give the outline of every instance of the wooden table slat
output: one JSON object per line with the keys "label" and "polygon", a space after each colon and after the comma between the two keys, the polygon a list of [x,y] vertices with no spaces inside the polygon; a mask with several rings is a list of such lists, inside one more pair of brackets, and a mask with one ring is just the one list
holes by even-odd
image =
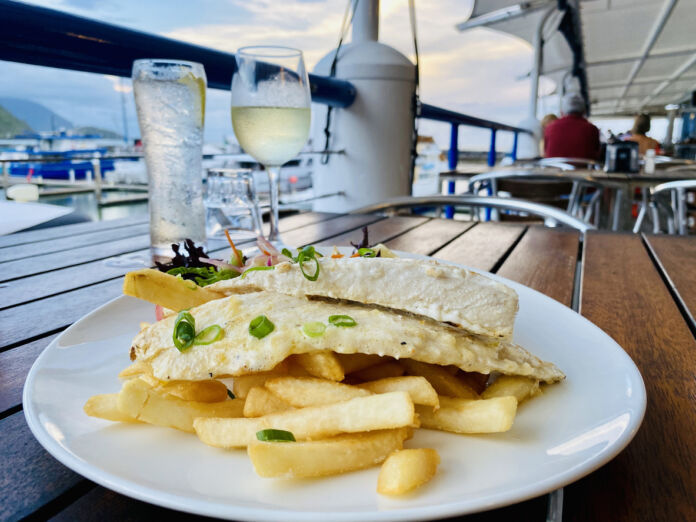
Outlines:
{"label": "wooden table slat", "polygon": [[0,520],[18,520],[33,513],[71,488],[85,479],[61,464],[45,451],[31,433],[25,421],[23,412],[18,412],[0,420],[0,432],[2,439],[0,446],[0,482],[2,486],[2,500],[0,504]]}
{"label": "wooden table slat", "polygon": [[52,332],[70,325],[79,318],[122,293],[122,279],[117,279],[60,294],[44,299],[17,306],[0,312],[0,331],[3,335],[0,339],[0,349]]}
{"label": "wooden table slat", "polygon": [[52,227],[24,232],[18,232],[10,235],[0,236],[0,248],[46,240],[74,236],[95,231],[101,231],[141,224],[148,223],[148,216],[134,216],[126,218],[104,221],[96,221],[56,227]]}
{"label": "wooden table slat", "polygon": [[22,403],[22,393],[25,380],[28,373],[31,367],[38,356],[57,336],[57,333],[37,340],[22,346],[21,349],[6,350],[0,353],[0,413],[17,406]]}
{"label": "wooden table slat", "polygon": [[60,252],[34,256],[35,257],[6,262],[1,265],[0,282],[41,273],[97,260],[134,252],[149,247],[150,241],[149,234],[143,234],[138,236],[112,241],[104,244],[90,245]]}
{"label": "wooden table slat", "polygon": [[618,521],[651,520],[696,520],[696,503],[693,498],[696,487],[696,409],[693,404],[696,397],[696,341],[651,260],[639,236],[598,233],[589,233],[585,239],[581,301],[582,314],[613,337],[630,355],[642,373],[647,388],[648,404],[643,425],[630,445],[612,461],[589,476],[565,488],[564,522],[595,520]]}
{"label": "wooden table slat", "polygon": [[105,243],[125,238],[142,235],[149,233],[149,223],[128,226],[102,231],[98,231],[61,238],[42,241],[4,248],[0,249],[0,263],[18,259],[27,258],[39,255],[43,255],[66,250],[73,250],[80,247]]}
{"label": "wooden table slat", "polygon": [[696,330],[696,237],[679,237],[659,235],[646,235],[645,239],[657,262],[660,269],[680,301],[683,308],[695,332]]}
{"label": "wooden table slat", "polygon": [[572,302],[579,241],[579,233],[573,230],[563,229],[551,229],[534,226],[529,228],[521,240],[502,265],[497,274],[521,283],[538,291],[570,307]]}
{"label": "wooden table slat", "polygon": [[434,219],[421,226],[415,228],[385,243],[390,249],[404,251],[416,254],[429,255],[462,234],[473,226],[474,223],[451,220]]}
{"label": "wooden table slat", "polygon": [[525,231],[526,227],[519,225],[505,225],[489,223],[480,223],[470,229],[446,246],[434,253],[434,257],[445,260],[454,262],[487,271],[492,271],[499,262]]}
{"label": "wooden table slat", "polygon": [[[134,268],[110,266],[102,259],[69,267],[1,283],[2,299],[0,303],[0,310],[74,289],[78,286],[86,286],[116,278],[122,276]],[[315,223],[335,218],[338,214],[316,213],[307,213],[283,218],[280,222],[280,232],[285,232]],[[227,242],[224,248],[220,248],[221,242],[216,242],[217,249],[211,244],[210,253],[216,253],[226,248]],[[148,255],[148,248],[131,252],[130,255]],[[240,243],[241,247],[247,243]]]}

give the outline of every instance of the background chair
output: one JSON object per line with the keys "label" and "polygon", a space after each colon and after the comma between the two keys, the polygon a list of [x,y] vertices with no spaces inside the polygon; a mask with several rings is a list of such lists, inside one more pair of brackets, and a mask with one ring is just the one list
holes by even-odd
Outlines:
{"label": "background chair", "polygon": [[474,208],[490,208],[520,212],[536,216],[543,219],[545,225],[554,227],[560,225],[568,226],[577,230],[584,234],[589,230],[595,230],[594,226],[579,219],[560,209],[546,205],[513,198],[505,198],[465,194],[467,195],[444,195],[413,197],[402,197],[394,198],[378,203],[353,210],[350,214],[385,213],[395,213],[400,209],[419,207],[431,207],[454,206]]}

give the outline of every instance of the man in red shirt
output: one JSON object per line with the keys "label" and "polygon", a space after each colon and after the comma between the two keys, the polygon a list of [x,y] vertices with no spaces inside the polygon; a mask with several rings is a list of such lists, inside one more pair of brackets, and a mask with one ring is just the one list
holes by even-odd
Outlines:
{"label": "man in red shirt", "polygon": [[585,102],[579,94],[570,93],[563,98],[561,106],[563,117],[549,124],[544,131],[544,157],[580,158],[594,160],[599,159],[600,149],[599,130],[584,117],[585,111]]}

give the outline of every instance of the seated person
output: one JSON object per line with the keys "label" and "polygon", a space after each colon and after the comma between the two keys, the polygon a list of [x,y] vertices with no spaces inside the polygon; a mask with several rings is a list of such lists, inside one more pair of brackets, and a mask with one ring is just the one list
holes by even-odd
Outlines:
{"label": "seated person", "polygon": [[548,124],[544,131],[544,157],[582,158],[592,160],[599,160],[600,150],[599,130],[584,117],[586,110],[585,103],[582,97],[576,93],[570,93],[564,96],[561,106],[562,117]]}
{"label": "seated person", "polygon": [[658,153],[660,149],[660,143],[656,140],[647,136],[646,133],[651,129],[651,123],[649,115],[645,114],[638,114],[635,118],[633,127],[629,136],[623,139],[627,141],[637,142],[639,146],[639,154],[644,155],[648,149],[654,149]]}

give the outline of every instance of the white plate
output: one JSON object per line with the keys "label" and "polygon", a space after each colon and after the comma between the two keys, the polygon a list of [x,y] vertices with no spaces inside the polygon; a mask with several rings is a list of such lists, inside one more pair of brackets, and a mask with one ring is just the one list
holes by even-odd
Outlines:
{"label": "white plate", "polygon": [[558,365],[567,374],[567,381],[547,388],[543,395],[523,405],[509,433],[481,436],[464,436],[419,429],[407,447],[435,447],[443,460],[435,478],[414,495],[397,499],[379,496],[375,491],[378,468],[317,480],[270,480],[257,477],[244,450],[225,451],[202,445],[194,435],[159,427],[113,423],[85,416],[81,407],[91,395],[119,391],[117,373],[129,364],[129,346],[142,321],[154,321],[154,306],[123,295],[82,318],[53,341],[32,366],[24,388],[24,411],[29,426],[40,443],[65,466],[108,488],[144,501],[192,513],[234,519],[275,520],[418,520],[465,514],[516,503],[557,489],[590,473],[617,455],[633,438],[643,418],[646,404],[645,388],[640,373],[628,355],[608,335],[572,310],[533,290],[497,276],[488,275],[516,289],[521,303],[513,339],[535,354]]}

